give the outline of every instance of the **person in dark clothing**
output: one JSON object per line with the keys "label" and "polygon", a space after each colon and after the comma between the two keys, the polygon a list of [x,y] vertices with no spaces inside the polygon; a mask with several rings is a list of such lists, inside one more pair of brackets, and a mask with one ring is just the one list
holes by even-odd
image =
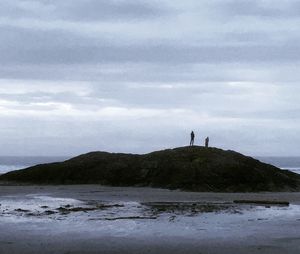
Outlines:
{"label": "person in dark clothing", "polygon": [[205,147],[207,148],[209,145],[209,138],[208,136],[205,140]]}
{"label": "person in dark clothing", "polygon": [[194,144],[195,135],[193,131],[192,131],[190,135],[191,135],[190,146],[193,146]]}

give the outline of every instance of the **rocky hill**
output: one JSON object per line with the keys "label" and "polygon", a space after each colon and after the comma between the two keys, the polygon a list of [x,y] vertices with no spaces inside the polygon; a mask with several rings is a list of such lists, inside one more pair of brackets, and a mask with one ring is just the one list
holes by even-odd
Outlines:
{"label": "rocky hill", "polygon": [[64,162],[39,165],[25,169],[11,172],[0,176],[0,181],[7,181],[26,182],[40,184],[99,184],[117,186],[147,186],[169,188],[179,188],[184,190],[201,191],[236,192],[271,191],[295,191],[300,190],[300,175],[294,173],[286,170],[282,170],[271,165],[263,163],[255,159],[243,155],[233,151],[226,151],[215,148],[207,148],[195,146],[193,147],[184,147],[154,152],[144,155],[98,152],[94,152],[78,156]]}

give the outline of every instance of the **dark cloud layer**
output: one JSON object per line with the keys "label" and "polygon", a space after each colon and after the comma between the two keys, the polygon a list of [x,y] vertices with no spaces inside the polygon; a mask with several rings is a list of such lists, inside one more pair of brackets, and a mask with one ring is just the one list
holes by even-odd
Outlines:
{"label": "dark cloud layer", "polygon": [[[119,20],[136,20],[148,18],[154,18],[160,16],[164,14],[164,10],[160,8],[163,4],[153,1],[152,3],[149,1],[145,2],[130,0],[124,1],[116,0],[112,1],[98,0],[88,0],[84,1],[78,1],[78,3],[74,3],[74,1],[56,1],[57,5],[57,9],[60,14],[60,18],[69,19],[84,21]],[[61,8],[63,10],[60,12]]]}
{"label": "dark cloud layer", "polygon": [[220,5],[220,11],[225,13],[229,15],[240,16],[244,16],[270,18],[283,18],[300,17],[300,3],[297,1],[281,1],[281,3],[278,1],[272,1],[250,0],[246,0],[240,1],[231,0],[222,2],[224,3]]}
{"label": "dark cloud layer", "polygon": [[82,21],[122,20],[133,20],[153,18],[166,14],[167,9],[163,8],[164,4],[156,1],[149,2],[151,1],[117,0],[106,1],[104,0],[81,0],[76,2],[69,0],[59,1],[61,0],[54,0],[50,1],[46,0],[22,0],[24,1],[17,0],[3,1],[0,3],[1,9],[0,13],[4,16],[8,16],[16,18],[31,17],[35,17],[43,19],[58,19]]}
{"label": "dark cloud layer", "polygon": [[217,63],[215,64],[224,63],[275,62],[283,63],[284,62],[298,62],[300,59],[299,50],[300,52],[300,46],[294,45],[289,47],[285,45],[272,47],[264,46],[243,46],[245,47],[236,46],[212,47],[208,46],[200,47],[164,45],[150,46],[134,46],[129,48],[125,46],[113,46],[105,45],[96,47],[94,46],[76,46],[70,47],[62,45],[58,47],[53,47],[50,44],[49,47],[24,49],[4,49],[0,52],[3,56],[0,62],[10,64],[14,63],[29,64],[74,64],[123,63],[151,63],[164,64]]}

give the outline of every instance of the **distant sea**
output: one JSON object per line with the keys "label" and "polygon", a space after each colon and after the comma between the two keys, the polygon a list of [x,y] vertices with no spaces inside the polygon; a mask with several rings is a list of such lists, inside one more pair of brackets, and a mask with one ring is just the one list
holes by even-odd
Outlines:
{"label": "distant sea", "polygon": [[0,174],[2,174],[11,171],[25,168],[39,164],[64,161],[70,158],[68,157],[52,157],[44,156],[46,157],[36,156],[28,156],[24,157],[16,156],[0,156]]}
{"label": "distant sea", "polygon": [[[0,156],[0,174],[2,174],[11,171],[25,168],[39,164],[64,161],[71,157],[42,157],[36,156],[28,157],[6,156]],[[259,160],[263,162],[268,163],[283,169],[287,169],[300,174],[300,157],[255,157]]]}
{"label": "distant sea", "polygon": [[259,160],[263,162],[271,164],[282,169],[286,169],[294,172],[300,174],[300,157],[255,157]]}

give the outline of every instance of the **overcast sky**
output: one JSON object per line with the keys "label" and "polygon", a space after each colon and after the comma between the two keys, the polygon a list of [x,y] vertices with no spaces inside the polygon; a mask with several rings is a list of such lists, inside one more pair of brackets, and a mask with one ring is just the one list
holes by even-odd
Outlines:
{"label": "overcast sky", "polygon": [[205,136],[210,136],[211,145],[252,155],[300,155],[300,1],[292,0],[92,0],[0,0],[0,155],[75,155],[95,150],[141,153],[188,144],[190,131],[195,130],[196,138],[195,143],[203,145]]}

